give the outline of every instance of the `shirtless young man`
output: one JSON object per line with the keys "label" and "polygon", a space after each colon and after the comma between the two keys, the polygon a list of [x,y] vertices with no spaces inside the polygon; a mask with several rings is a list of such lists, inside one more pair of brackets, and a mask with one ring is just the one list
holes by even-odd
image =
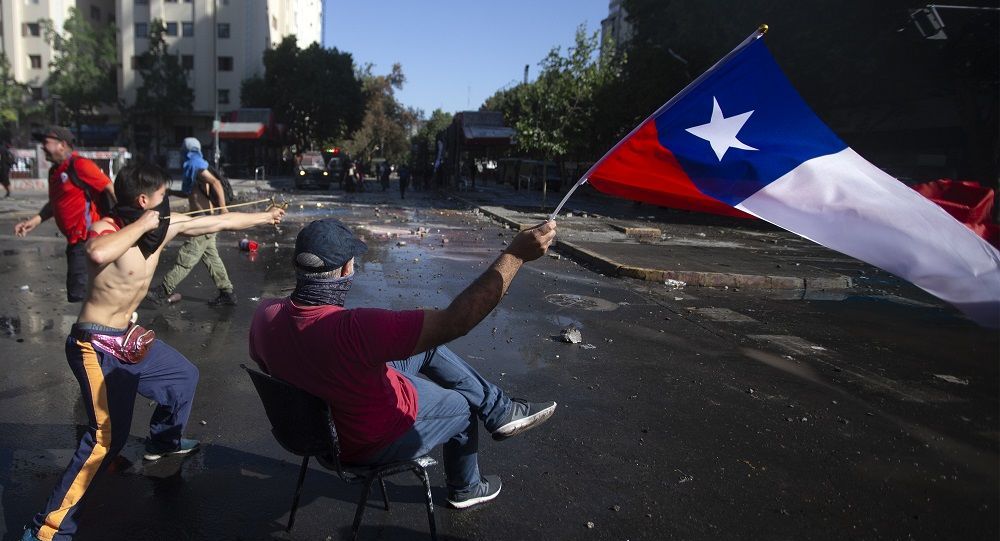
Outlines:
{"label": "shirtless young man", "polygon": [[136,393],[158,402],[151,418],[144,459],[156,460],[166,455],[188,453],[198,448],[198,441],[181,438],[191,410],[198,374],[197,368],[181,354],[160,340],[153,340],[141,359],[130,358],[129,351],[117,346],[132,328],[132,314],[146,293],[164,245],[177,235],[191,236],[279,223],[285,212],[277,208],[259,213],[236,213],[192,218],[170,213],[166,195],[167,174],[157,166],[141,164],[125,167],[117,176],[114,187],[119,197],[115,218],[104,218],[92,225],[86,246],[90,285],[84,305],[66,343],[67,362],[79,382],[90,426],[44,508],[25,531],[22,540],[69,541],[77,530],[76,516],[82,499],[94,477],[110,463],[127,441]]}

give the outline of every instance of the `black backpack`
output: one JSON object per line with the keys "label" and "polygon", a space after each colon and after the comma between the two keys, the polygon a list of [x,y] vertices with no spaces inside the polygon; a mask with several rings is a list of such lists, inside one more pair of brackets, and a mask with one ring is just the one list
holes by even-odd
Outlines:
{"label": "black backpack", "polygon": [[[233,188],[228,178],[215,168],[210,166],[207,171],[220,181],[225,196],[226,204],[228,205],[233,203],[236,198]],[[217,195],[213,193],[210,197],[214,206],[219,206],[219,203]]]}

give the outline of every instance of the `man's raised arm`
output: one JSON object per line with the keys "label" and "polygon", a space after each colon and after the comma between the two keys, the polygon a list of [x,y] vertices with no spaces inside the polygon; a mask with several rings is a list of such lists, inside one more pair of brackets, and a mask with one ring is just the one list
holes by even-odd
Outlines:
{"label": "man's raised arm", "polygon": [[252,213],[230,212],[226,214],[211,216],[203,216],[192,218],[178,214],[171,214],[171,224],[168,231],[167,240],[172,239],[175,235],[196,236],[228,230],[240,230],[259,225],[279,224],[286,211],[279,208],[271,208],[264,212]]}
{"label": "man's raised arm", "polygon": [[556,232],[556,225],[554,221],[549,221],[530,229],[520,232],[489,268],[452,301],[445,310],[425,310],[424,323],[413,354],[422,352],[465,335],[477,325],[496,307],[509,287],[511,282],[523,263],[537,259],[543,255],[554,240]]}

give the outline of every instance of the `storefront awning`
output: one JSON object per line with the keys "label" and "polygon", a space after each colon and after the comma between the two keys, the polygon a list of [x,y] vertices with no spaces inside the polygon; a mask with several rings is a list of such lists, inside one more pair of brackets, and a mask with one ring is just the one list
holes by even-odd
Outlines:
{"label": "storefront awning", "polygon": [[258,139],[262,137],[265,131],[265,124],[257,122],[220,122],[218,133],[220,139]]}

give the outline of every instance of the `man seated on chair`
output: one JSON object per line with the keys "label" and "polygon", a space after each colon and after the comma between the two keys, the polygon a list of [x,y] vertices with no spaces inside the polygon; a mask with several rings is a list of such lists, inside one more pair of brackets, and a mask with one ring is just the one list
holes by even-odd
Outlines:
{"label": "man seated on chair", "polygon": [[372,308],[344,309],[345,298],[354,277],[354,258],[365,253],[368,247],[335,218],[311,222],[298,233],[295,249],[296,287],[288,298],[262,300],[250,326],[250,355],[264,371],[327,401],[339,434],[342,461],[348,464],[380,464],[419,457],[443,443],[449,504],[461,509],[496,498],[502,485],[498,476],[480,476],[478,464],[478,420],[499,441],[539,425],[553,415],[556,402],[534,403],[511,398],[444,345],[468,333],[497,306],[522,264],[542,256],[555,238],[556,224],[550,221],[518,234],[491,266],[444,309],[397,311]]}

